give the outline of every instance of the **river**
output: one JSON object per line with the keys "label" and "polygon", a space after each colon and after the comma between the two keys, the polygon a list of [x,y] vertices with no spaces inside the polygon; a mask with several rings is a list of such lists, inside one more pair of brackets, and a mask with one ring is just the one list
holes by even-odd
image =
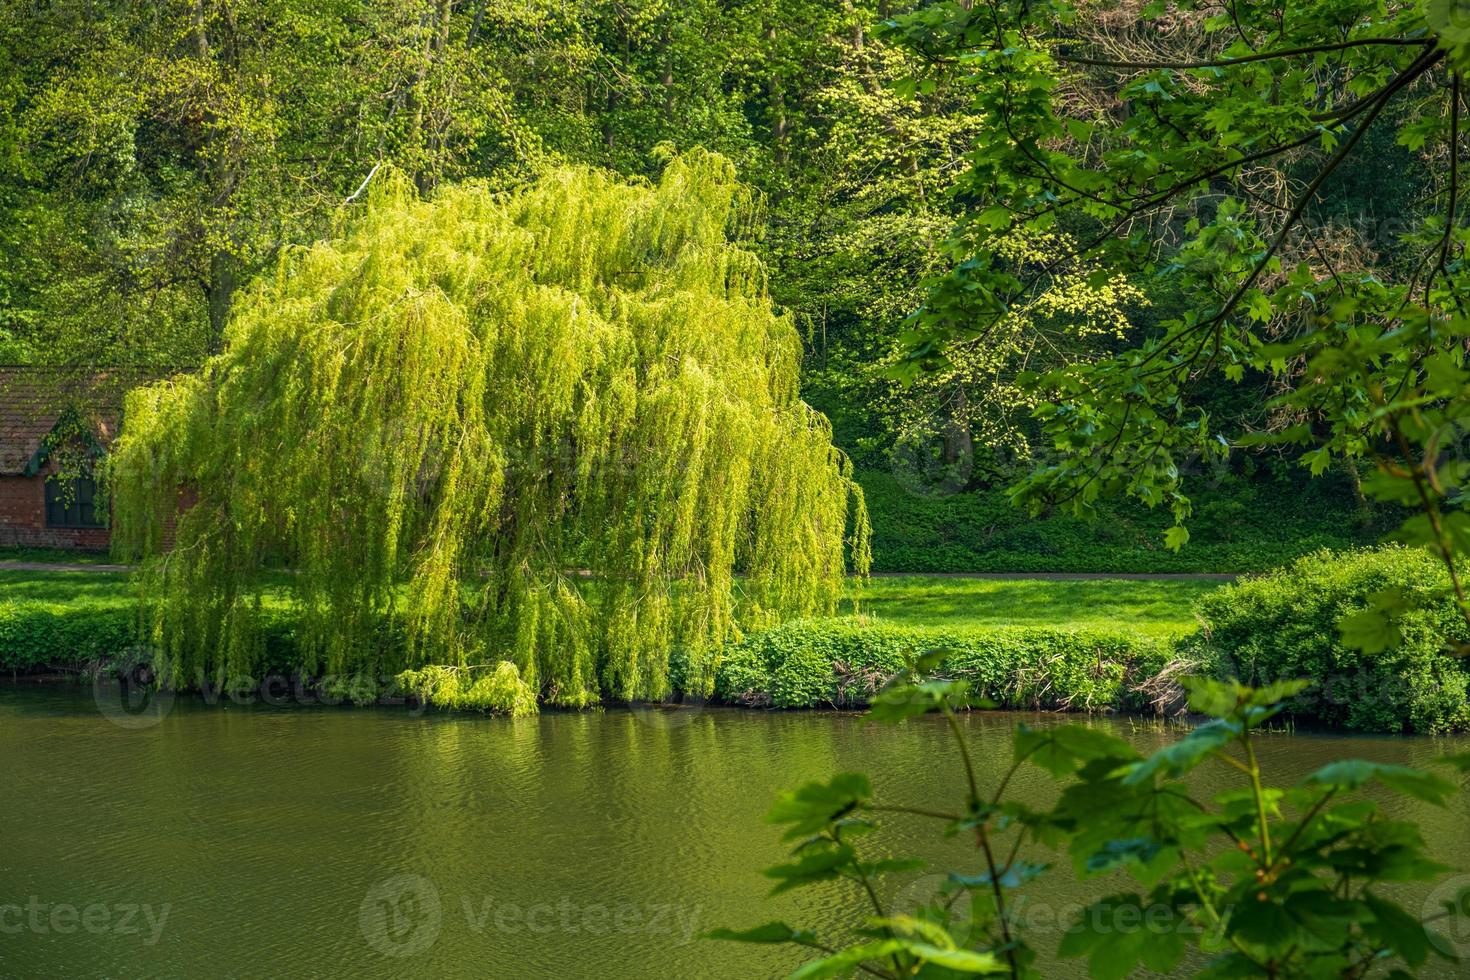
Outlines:
{"label": "river", "polygon": [[[758,977],[778,974],[801,961],[785,950],[700,940],[697,933],[719,925],[749,926],[778,917],[822,931],[861,915],[860,897],[843,886],[764,899],[769,883],[758,871],[784,855],[775,829],[760,819],[778,790],[847,769],[868,772],[881,798],[920,805],[956,808],[960,790],[951,743],[934,718],[879,728],[852,714],[701,709],[558,712],[520,721],[408,709],[209,704],[181,696],[148,716],[119,716],[85,687],[0,685],[0,975],[27,977],[426,976],[439,977]],[[1465,740],[1277,734],[1262,740],[1266,769],[1293,777],[1341,756],[1424,765],[1436,754],[1470,747]],[[1054,951],[1060,932],[1049,923],[1107,885],[1077,883],[1064,859],[1026,890],[1036,947]],[[917,854],[943,867],[974,872],[975,854],[920,818],[895,818],[876,841],[889,854]],[[1393,807],[1418,819],[1438,859],[1470,870],[1470,800],[1442,809],[1394,801]],[[991,775],[1009,759],[1008,731],[1019,719],[1047,725],[1058,717],[976,712],[963,721],[981,771]],[[1122,719],[1093,720],[1147,747],[1175,736],[1161,727]],[[1020,798],[1043,804],[1053,791],[1049,777],[1030,770],[1014,784]],[[920,873],[893,883],[889,899],[900,908],[938,880]],[[1048,963],[1048,975],[1084,975],[1080,962]],[[1204,789],[1223,788],[1234,778],[1225,771],[1206,775]],[[1470,929],[1458,929],[1461,953],[1470,953]]]}

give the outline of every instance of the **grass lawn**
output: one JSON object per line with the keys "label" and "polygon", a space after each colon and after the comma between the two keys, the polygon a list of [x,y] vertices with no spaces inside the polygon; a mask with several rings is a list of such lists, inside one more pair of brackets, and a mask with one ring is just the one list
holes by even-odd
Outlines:
{"label": "grass lawn", "polygon": [[85,604],[94,608],[121,605],[132,601],[134,595],[127,587],[126,573],[79,571],[43,571],[4,569],[0,566],[0,601],[34,601],[63,604]]}
{"label": "grass lawn", "polygon": [[[860,611],[885,620],[911,626],[988,626],[1011,625],[1063,627],[1124,628],[1156,636],[1184,634],[1195,626],[1191,607],[1197,598],[1223,583],[1197,580],[1082,580],[974,579],[946,577],[904,576],[872,579],[862,590]],[[0,602],[37,602],[53,606],[71,606],[96,611],[126,608],[134,600],[124,573],[0,570]],[[852,612],[850,600],[841,612]]]}
{"label": "grass lawn", "polygon": [[871,579],[860,598],[862,612],[908,626],[989,626],[1010,625],[1061,627],[1126,628],[1157,636],[1185,634],[1196,626],[1191,607],[1197,598],[1225,583],[1207,580],[1076,580],[982,579],[908,576]]}
{"label": "grass lawn", "polygon": [[42,562],[64,564],[107,564],[113,561],[108,552],[102,551],[49,548],[11,547],[0,547],[0,561]]}
{"label": "grass lawn", "polygon": [[[49,571],[6,569],[0,566],[0,608],[9,603],[46,605],[55,611],[102,612],[116,610],[131,611],[137,593],[130,587],[128,572],[98,571]],[[268,607],[279,600],[269,592],[265,601]]]}

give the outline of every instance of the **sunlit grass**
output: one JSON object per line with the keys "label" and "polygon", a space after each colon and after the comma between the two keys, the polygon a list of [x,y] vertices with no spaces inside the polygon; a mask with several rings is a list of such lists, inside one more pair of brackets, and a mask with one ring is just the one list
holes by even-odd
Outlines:
{"label": "sunlit grass", "polygon": [[[1196,625],[1192,609],[1195,599],[1224,583],[1207,580],[1137,580],[1115,579],[1083,580],[985,579],[905,576],[874,579],[861,589],[859,600],[861,612],[906,625],[959,626],[1025,626],[1129,628],[1152,635],[1176,635],[1190,631]],[[853,611],[850,599],[844,611]]]}
{"label": "sunlit grass", "polygon": [[[861,612],[905,625],[954,626],[995,626],[999,625],[1126,628],[1157,636],[1182,634],[1194,628],[1193,601],[1223,583],[1203,580],[1042,580],[904,576],[877,578],[862,586],[859,599]],[[122,573],[0,570],[0,600],[29,600],[63,604],[73,602],[90,607],[121,607],[136,598]],[[850,598],[840,612],[853,612]]]}
{"label": "sunlit grass", "polygon": [[12,601],[33,600],[57,603],[84,602],[90,605],[119,605],[133,600],[133,594],[127,586],[126,574],[121,573],[78,571],[44,571],[0,569],[0,600]]}

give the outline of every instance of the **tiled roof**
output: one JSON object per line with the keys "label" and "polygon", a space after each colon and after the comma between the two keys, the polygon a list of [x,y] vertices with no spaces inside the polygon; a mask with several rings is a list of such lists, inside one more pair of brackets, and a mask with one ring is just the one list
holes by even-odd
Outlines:
{"label": "tiled roof", "polygon": [[[45,439],[66,410],[76,410],[91,425],[101,444],[106,446],[116,435],[123,393],[132,385],[124,382],[118,372],[63,368],[17,367],[0,366],[0,475],[22,475]],[[133,384],[148,380],[138,378]]]}

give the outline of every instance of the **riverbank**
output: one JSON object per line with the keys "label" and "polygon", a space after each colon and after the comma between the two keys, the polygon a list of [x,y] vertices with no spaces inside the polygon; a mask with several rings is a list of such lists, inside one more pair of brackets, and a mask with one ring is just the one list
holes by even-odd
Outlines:
{"label": "riverbank", "polygon": [[[855,582],[837,617],[795,621],[751,634],[694,660],[704,674],[695,678],[685,650],[669,653],[670,699],[765,708],[861,708],[890,677],[932,651],[946,652],[945,674],[970,681],[973,691],[994,706],[1017,709],[1169,713],[1179,707],[1177,677],[1188,672],[1247,678],[1252,684],[1306,676],[1316,682],[1310,692],[1292,700],[1287,714],[1298,722],[1357,731],[1444,733],[1470,729],[1470,674],[1443,647],[1464,626],[1442,596],[1444,571],[1428,554],[1401,549],[1333,554],[1322,552],[1271,574],[1231,584],[1195,579],[989,579],[919,576]],[[0,570],[0,669],[15,674],[140,670],[146,678],[153,650],[140,640],[136,601],[125,575],[105,572]],[[529,713],[539,697],[557,704],[556,694],[526,683],[511,664],[489,662],[483,667],[434,667],[408,674],[388,634],[378,655],[358,658],[350,673],[334,675],[308,669],[295,641],[297,614],[284,580],[265,592],[259,611],[260,641],[247,676],[184,678],[184,687],[225,686],[269,692],[303,687],[327,703],[375,703],[411,696],[446,707]],[[1370,656],[1343,643],[1335,626],[1347,612],[1368,607],[1387,587],[1414,598],[1414,610],[1398,616],[1399,646]]]}
{"label": "riverbank", "polygon": [[[855,585],[837,618],[795,622],[748,636],[722,653],[714,677],[714,700],[731,705],[786,708],[859,707],[895,672],[911,665],[922,652],[941,648],[953,651],[956,673],[969,678],[996,704],[1019,708],[1095,710],[1141,709],[1146,706],[1135,688],[1166,665],[1172,641],[1194,630],[1193,604],[1221,583],[1203,579],[1010,579],[890,576]],[[134,664],[140,655],[135,599],[125,575],[112,572],[0,569],[0,668],[10,672],[81,673],[105,664]],[[229,681],[252,688],[296,682],[292,649],[293,612],[283,592],[268,596],[263,611],[269,660],[259,665],[258,676]],[[406,681],[391,671],[380,677],[317,677],[311,682],[333,699],[371,702],[403,696]],[[685,669],[677,650],[669,664],[675,699],[684,700]]]}

